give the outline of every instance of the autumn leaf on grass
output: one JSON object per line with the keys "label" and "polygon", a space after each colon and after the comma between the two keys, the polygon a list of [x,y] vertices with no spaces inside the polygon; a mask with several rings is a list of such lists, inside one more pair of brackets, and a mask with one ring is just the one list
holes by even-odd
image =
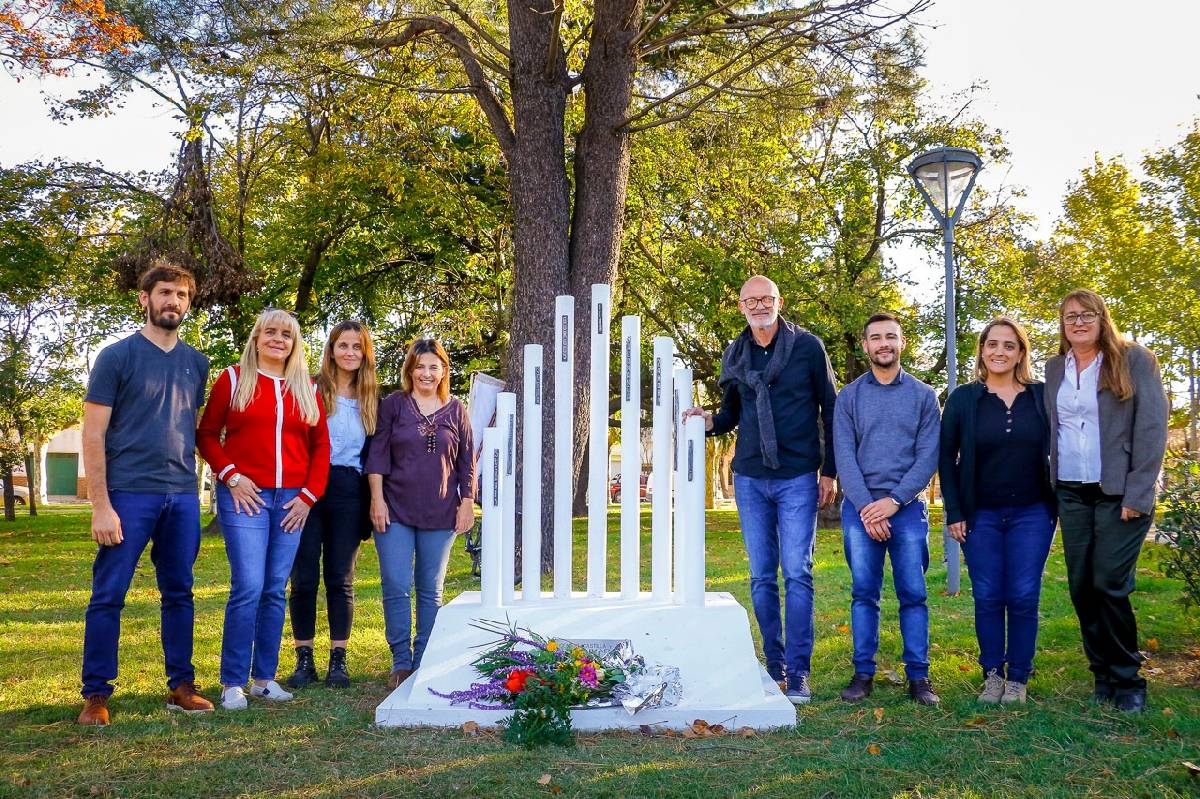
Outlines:
{"label": "autumn leaf on grass", "polygon": [[1167,731],[1167,737],[1171,739],[1177,739],[1180,737],[1180,733],[1176,729],[1172,728]]}
{"label": "autumn leaf on grass", "polygon": [[881,723],[884,717],[885,711],[883,707],[878,707],[874,709],[873,713],[876,723]]}
{"label": "autumn leaf on grass", "polygon": [[1173,708],[1167,707],[1162,709],[1162,714],[1166,716],[1170,716],[1174,715]]}
{"label": "autumn leaf on grass", "polygon": [[1152,652],[1157,652],[1159,649],[1159,641],[1155,636],[1146,640],[1146,645],[1148,649]]}
{"label": "autumn leaf on grass", "polygon": [[985,726],[988,720],[983,716],[976,716],[965,721],[965,726],[971,728]]}
{"label": "autumn leaf on grass", "polygon": [[904,677],[894,670],[886,670],[884,673],[884,678],[889,682],[896,685],[900,685],[904,684]]}
{"label": "autumn leaf on grass", "polygon": [[550,784],[552,777],[549,773],[545,773],[538,778],[537,782],[539,785],[546,786]]}
{"label": "autumn leaf on grass", "polygon": [[872,755],[880,755],[882,751],[880,746],[878,744],[872,743],[867,748],[868,753]]}
{"label": "autumn leaf on grass", "polygon": [[971,672],[973,667],[969,664],[959,664],[958,668],[962,672]]}
{"label": "autumn leaf on grass", "polygon": [[837,631],[842,634],[846,634],[850,632],[850,627],[846,624],[841,624],[837,626]]}

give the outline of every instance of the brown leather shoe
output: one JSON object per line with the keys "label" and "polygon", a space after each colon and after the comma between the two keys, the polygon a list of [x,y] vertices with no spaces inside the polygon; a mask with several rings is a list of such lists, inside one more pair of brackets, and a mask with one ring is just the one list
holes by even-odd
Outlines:
{"label": "brown leather shoe", "polygon": [[387,683],[389,690],[394,690],[414,673],[413,669],[400,669],[392,670]]}
{"label": "brown leather shoe", "polygon": [[870,696],[873,690],[873,683],[874,679],[873,675],[862,673],[855,673],[849,684],[841,693],[841,697],[844,701],[851,702],[856,702],[861,701]]}
{"label": "brown leather shoe", "polygon": [[917,704],[929,706],[936,705],[940,702],[940,697],[932,690],[931,681],[927,678],[923,678],[909,681],[908,691],[910,696]]}
{"label": "brown leather shoe", "polygon": [[214,708],[213,704],[197,692],[194,683],[190,681],[185,681],[169,692],[166,706],[168,710],[176,710],[191,714],[208,712],[212,712]]}
{"label": "brown leather shoe", "polygon": [[106,726],[110,723],[107,705],[108,696],[96,694],[86,697],[85,705],[76,722],[81,725],[92,726]]}

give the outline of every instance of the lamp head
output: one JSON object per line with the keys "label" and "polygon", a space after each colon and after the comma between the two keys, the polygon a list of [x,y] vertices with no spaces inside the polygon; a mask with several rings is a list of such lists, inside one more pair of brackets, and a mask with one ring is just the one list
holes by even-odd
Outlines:
{"label": "lamp head", "polygon": [[931,210],[942,225],[953,224],[958,218],[973,187],[976,176],[982,167],[982,160],[973,152],[964,148],[942,147],[924,153],[913,159],[908,166],[908,172]]}

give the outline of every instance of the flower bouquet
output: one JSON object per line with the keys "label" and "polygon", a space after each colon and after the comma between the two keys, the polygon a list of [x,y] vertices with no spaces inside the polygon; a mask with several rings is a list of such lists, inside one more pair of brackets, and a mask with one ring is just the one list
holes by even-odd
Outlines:
{"label": "flower bouquet", "polygon": [[471,664],[482,678],[465,690],[443,693],[430,689],[431,693],[457,704],[484,710],[513,709],[513,714],[503,724],[506,740],[530,748],[546,744],[573,745],[570,710],[579,707],[619,706],[629,690],[622,690],[630,679],[644,671],[643,659],[633,654],[628,642],[604,642],[604,648],[586,642],[573,642],[545,637],[508,623],[480,619],[473,626],[497,634],[497,640],[486,648]]}

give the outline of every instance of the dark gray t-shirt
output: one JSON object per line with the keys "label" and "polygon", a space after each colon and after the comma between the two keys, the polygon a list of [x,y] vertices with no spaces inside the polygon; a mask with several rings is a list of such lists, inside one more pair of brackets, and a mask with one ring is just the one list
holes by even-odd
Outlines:
{"label": "dark gray t-shirt", "polygon": [[99,353],[91,374],[85,401],[111,407],[112,414],[105,438],[108,489],[143,493],[195,492],[197,487],[195,468],[195,433],[198,411],[204,401],[209,365],[208,358],[180,340],[170,352],[165,352],[138,332],[106,348]]}

